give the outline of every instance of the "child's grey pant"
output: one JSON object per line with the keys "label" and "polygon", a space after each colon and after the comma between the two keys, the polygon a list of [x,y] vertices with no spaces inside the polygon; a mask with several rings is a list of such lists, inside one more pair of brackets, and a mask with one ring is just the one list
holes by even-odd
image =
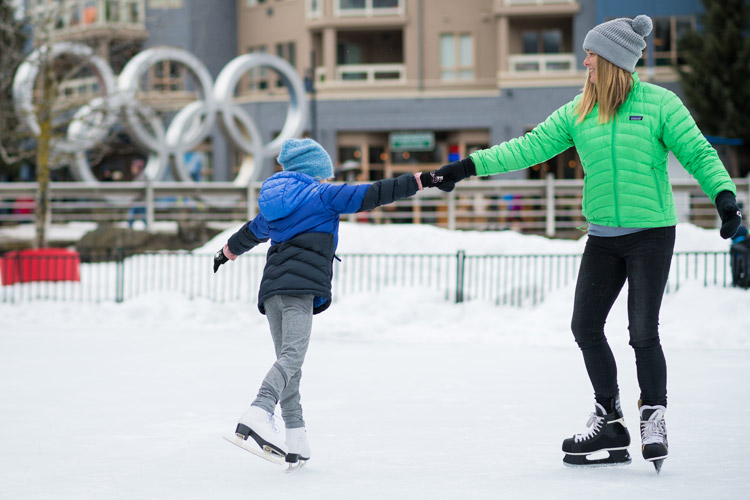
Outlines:
{"label": "child's grey pant", "polygon": [[275,348],[277,360],[264,378],[257,396],[252,405],[261,407],[267,411],[273,413],[278,402],[280,402],[285,428],[296,428],[304,426],[299,390],[302,366],[308,347],[311,333],[314,295],[275,295],[263,301]]}

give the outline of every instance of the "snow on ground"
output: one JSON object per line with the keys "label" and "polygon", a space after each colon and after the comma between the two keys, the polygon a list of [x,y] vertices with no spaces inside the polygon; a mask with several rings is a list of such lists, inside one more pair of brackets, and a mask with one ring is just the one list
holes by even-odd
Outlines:
{"label": "snow on ground", "polygon": [[[0,305],[0,499],[68,499],[83,500],[292,498],[297,499],[562,499],[594,496],[610,499],[731,499],[747,497],[750,435],[745,431],[750,412],[746,383],[750,378],[750,292],[686,282],[677,293],[666,295],[661,318],[662,339],[669,367],[669,456],[659,477],[640,457],[634,358],[627,341],[624,293],[615,305],[606,328],[616,357],[625,416],[634,440],[631,466],[591,470],[564,468],[560,441],[582,429],[592,406],[592,391],[569,327],[573,295],[572,285],[552,293],[538,307],[506,308],[478,301],[454,305],[433,289],[389,289],[376,293],[346,295],[313,321],[313,337],[304,370],[302,391],[313,456],[306,468],[290,474],[223,441],[254,396],[274,357],[266,322],[253,303],[243,305],[187,299],[180,294],[154,293],[121,303],[26,302]],[[427,226],[342,224],[339,252],[502,253],[581,253],[585,239],[560,241],[508,232],[454,232]],[[676,250],[725,250],[729,246],[715,231],[680,224]],[[240,223],[203,246],[206,253],[216,251]]]}

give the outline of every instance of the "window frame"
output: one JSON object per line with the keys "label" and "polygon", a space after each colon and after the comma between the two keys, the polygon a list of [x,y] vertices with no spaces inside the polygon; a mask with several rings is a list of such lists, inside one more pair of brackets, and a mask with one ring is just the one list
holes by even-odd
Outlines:
{"label": "window frame", "polygon": [[[323,17],[324,0],[306,0],[306,17],[309,19],[318,19]],[[314,2],[316,3],[317,7],[314,6]]]}
{"label": "window frame", "polygon": [[[656,29],[649,35],[650,47],[651,45],[650,56],[653,60],[652,67],[668,67],[678,65],[680,58],[679,39],[677,35],[677,25],[678,21],[687,21],[692,31],[697,29],[696,15],[673,15],[671,16],[657,16],[653,18],[654,26],[658,21],[669,20],[669,50],[657,50],[655,39],[656,39]],[[667,60],[667,64],[658,64],[659,60]],[[648,54],[644,54],[644,60],[648,60]]]}
{"label": "window frame", "polygon": [[[444,32],[439,34],[439,57],[440,81],[448,83],[465,82],[474,81],[476,78],[476,45],[474,35],[470,32]],[[442,41],[451,37],[453,41],[452,45],[454,56],[454,65],[450,66],[443,65],[444,46]],[[471,61],[467,64],[462,64],[461,55],[461,42],[467,38],[470,42],[471,51],[470,55]],[[461,74],[465,72],[470,72],[470,78],[462,78]],[[446,72],[453,72],[453,78],[446,78]]]}
{"label": "window frame", "polygon": [[[244,89],[246,93],[267,92],[273,88],[268,69],[264,67],[250,69],[242,77],[242,81],[245,83],[240,87]],[[264,44],[246,48],[246,54],[268,54],[268,46]]]}

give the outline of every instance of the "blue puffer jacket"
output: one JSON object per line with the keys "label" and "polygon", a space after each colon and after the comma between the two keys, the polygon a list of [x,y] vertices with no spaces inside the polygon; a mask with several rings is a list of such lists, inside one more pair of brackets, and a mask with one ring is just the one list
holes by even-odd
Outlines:
{"label": "blue puffer jacket", "polygon": [[230,237],[228,243],[229,248],[235,255],[241,255],[260,243],[271,239],[258,297],[258,307],[261,313],[265,314],[263,303],[267,298],[277,294],[292,295],[315,295],[314,314],[328,309],[332,299],[331,288],[333,258],[337,246],[340,215],[367,210],[415,195],[418,187],[413,174],[405,174],[396,178],[383,180],[370,184],[354,185],[321,183],[306,174],[283,171],[270,176],[262,185],[259,198],[260,214]]}

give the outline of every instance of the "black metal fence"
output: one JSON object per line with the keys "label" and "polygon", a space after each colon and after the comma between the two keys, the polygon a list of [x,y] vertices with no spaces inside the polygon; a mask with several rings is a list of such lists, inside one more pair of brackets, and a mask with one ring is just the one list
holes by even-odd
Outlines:
{"label": "black metal fence", "polygon": [[[3,284],[0,288],[0,303],[15,303],[34,301],[121,302],[152,293],[176,293],[192,299],[201,298],[217,301],[255,301],[265,262],[265,254],[250,253],[222,267],[215,275],[212,268],[212,255],[187,252],[160,252],[126,255],[122,252],[116,252],[105,258],[89,256],[71,263],[60,257],[25,257],[25,261],[5,256],[0,260],[0,272]],[[570,285],[576,280],[581,255],[565,254],[510,255],[470,255],[463,251],[453,254],[342,254],[334,263],[334,298],[356,293],[378,292],[390,287],[409,288],[424,287],[437,290],[448,300],[457,302],[483,300],[502,306],[518,307],[539,304],[552,292]],[[677,291],[685,282],[695,282],[707,287],[731,287],[731,273],[728,252],[681,252],[674,255],[666,293]],[[61,281],[55,281],[54,269],[63,266],[68,272],[73,265],[77,276],[57,276]]]}

